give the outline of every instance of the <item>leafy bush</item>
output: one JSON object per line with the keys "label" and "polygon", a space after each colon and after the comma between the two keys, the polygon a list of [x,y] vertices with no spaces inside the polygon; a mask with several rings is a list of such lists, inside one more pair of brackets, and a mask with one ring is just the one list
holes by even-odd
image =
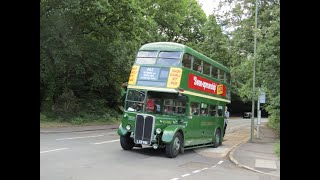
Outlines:
{"label": "leafy bush", "polygon": [[60,95],[54,104],[53,108],[53,112],[57,115],[65,119],[67,119],[71,117],[76,115],[79,111],[79,107],[76,96],[74,94],[72,90],[65,92]]}
{"label": "leafy bush", "polygon": [[267,125],[271,128],[275,130],[278,136],[280,137],[280,110],[278,109],[270,109],[269,111],[270,117],[269,115],[269,120]]}

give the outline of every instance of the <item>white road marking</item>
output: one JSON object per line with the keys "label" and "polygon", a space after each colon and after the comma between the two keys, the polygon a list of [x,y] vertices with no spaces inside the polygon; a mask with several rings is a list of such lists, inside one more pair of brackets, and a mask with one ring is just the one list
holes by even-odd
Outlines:
{"label": "white road marking", "polygon": [[191,173],[197,173],[201,171],[202,170],[196,170]]}
{"label": "white road marking", "polygon": [[43,153],[51,152],[56,151],[68,149],[69,148],[59,148],[61,149],[56,149],[45,151],[40,151],[40,154]]}
{"label": "white road marking", "polygon": [[113,132],[109,133],[106,134],[110,135],[116,135],[118,133],[116,132]]}
{"label": "white road marking", "polygon": [[191,175],[189,174],[183,174],[185,175],[181,175],[181,177],[185,177]]}
{"label": "white road marking", "polygon": [[[194,173],[194,174],[207,169],[210,169],[206,167],[200,170],[195,170],[191,172]],[[192,174],[183,174],[185,175],[181,175],[181,177],[185,177],[190,175]],[[173,179],[169,179],[172,180],[177,180],[180,178],[171,178]],[[220,161],[216,164],[220,164],[224,162],[223,161]],[[213,168],[217,166],[218,165],[215,165],[211,167],[209,168]]]}
{"label": "white road marking", "polygon": [[219,161],[217,164],[221,164],[223,161]]}
{"label": "white road marking", "polygon": [[56,139],[57,141],[61,140],[65,140],[78,139],[87,138],[100,137],[105,135],[97,135],[95,136],[90,136],[78,137],[66,138]]}
{"label": "white road marking", "polygon": [[118,139],[116,140],[104,141],[105,142],[92,143],[95,144],[101,144],[113,142],[120,141],[120,139]]}

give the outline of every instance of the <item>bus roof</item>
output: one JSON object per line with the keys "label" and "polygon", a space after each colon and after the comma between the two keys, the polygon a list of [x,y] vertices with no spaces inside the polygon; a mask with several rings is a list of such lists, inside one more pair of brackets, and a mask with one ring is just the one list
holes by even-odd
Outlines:
{"label": "bus roof", "polygon": [[191,54],[192,55],[211,64],[215,65],[214,66],[219,68],[225,71],[226,72],[230,73],[230,70],[226,67],[210,58],[191,48],[185,45],[173,42],[156,42],[152,43],[144,44],[139,50],[139,51],[144,50],[151,50],[170,51],[180,51]]}

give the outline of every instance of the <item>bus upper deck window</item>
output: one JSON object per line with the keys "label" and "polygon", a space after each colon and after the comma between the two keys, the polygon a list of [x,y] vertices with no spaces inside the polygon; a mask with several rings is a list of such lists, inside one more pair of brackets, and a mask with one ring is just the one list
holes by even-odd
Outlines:
{"label": "bus upper deck window", "polygon": [[224,82],[225,76],[225,72],[223,70],[219,69],[219,79],[223,82]]}
{"label": "bus upper deck window", "polygon": [[157,64],[167,66],[178,66],[180,64],[180,60],[181,52],[160,52],[159,55],[159,57],[157,61]]}
{"label": "bus upper deck window", "polygon": [[182,62],[183,67],[185,67],[191,69],[191,67],[192,61],[191,63],[192,56],[188,54],[184,54]]}
{"label": "bus upper deck window", "polygon": [[142,58],[151,57],[155,57],[153,58],[157,57],[157,53],[159,52],[155,51],[139,51],[137,55],[137,57],[144,57]]}
{"label": "bus upper deck window", "polygon": [[158,51],[139,51],[137,55],[136,64],[155,64],[157,55],[158,53]]}
{"label": "bus upper deck window", "polygon": [[160,52],[159,55],[159,57],[164,58],[169,58],[180,59],[181,53],[182,52]]}
{"label": "bus upper deck window", "polygon": [[178,59],[163,58],[159,58],[157,62],[157,64],[161,65],[170,66],[178,66],[180,64],[180,60]]}
{"label": "bus upper deck window", "polygon": [[211,73],[211,77],[218,79],[218,69],[216,67],[212,66]]}
{"label": "bus upper deck window", "polygon": [[196,58],[194,58],[193,65],[193,70],[197,71],[201,73],[202,73],[202,61],[200,59]]}
{"label": "bus upper deck window", "polygon": [[203,62],[203,74],[210,76],[210,64],[206,62]]}
{"label": "bus upper deck window", "polygon": [[137,58],[136,63],[137,64],[155,64],[156,60],[156,58]]}

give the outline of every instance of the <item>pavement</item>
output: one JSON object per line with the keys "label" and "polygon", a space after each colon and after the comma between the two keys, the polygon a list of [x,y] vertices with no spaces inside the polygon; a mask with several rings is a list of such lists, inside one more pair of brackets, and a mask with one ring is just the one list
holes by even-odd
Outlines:
{"label": "pavement", "polygon": [[[204,148],[194,149],[195,152],[204,156],[213,157],[223,157],[228,156],[233,163],[239,167],[252,171],[259,173],[280,177],[280,160],[277,156],[274,151],[276,143],[278,140],[276,133],[266,126],[266,123],[261,123],[259,131],[259,138],[256,137],[256,131],[252,142],[250,142],[250,127],[234,130],[233,131],[229,129],[225,135],[223,144],[217,148]],[[40,128],[40,133],[44,134],[57,133],[77,132],[88,131],[92,131],[112,129],[117,129],[119,125],[104,125],[100,126],[86,126],[72,127],[50,128]]]}
{"label": "pavement", "polygon": [[229,153],[229,157],[232,162],[238,166],[259,173],[271,175],[275,176],[280,177],[280,160],[277,156],[275,152],[275,146],[278,140],[276,133],[273,130],[266,126],[266,123],[261,123],[259,130],[259,139],[256,135],[257,133],[255,130],[255,135],[251,143],[250,137],[238,145]]}

